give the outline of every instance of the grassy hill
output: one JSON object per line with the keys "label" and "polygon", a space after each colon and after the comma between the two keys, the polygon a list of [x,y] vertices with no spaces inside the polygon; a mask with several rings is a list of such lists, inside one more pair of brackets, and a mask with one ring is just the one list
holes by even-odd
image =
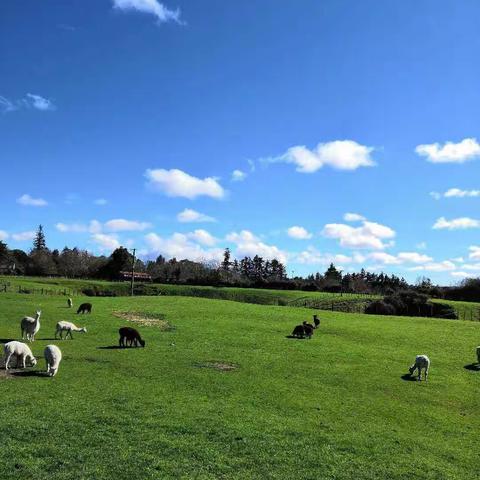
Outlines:
{"label": "grassy hill", "polygon": [[[473,365],[475,345],[480,344],[480,325],[474,322],[388,317],[322,312],[322,325],[311,340],[286,339],[295,324],[311,317],[312,310],[175,296],[90,298],[94,306],[92,316],[78,316],[65,307],[63,297],[5,293],[0,296],[0,340],[18,339],[20,317],[42,307],[42,326],[32,350],[40,358],[46,343],[57,343],[65,356],[57,377],[47,378],[27,371],[25,375],[5,375],[1,369],[0,452],[0,478],[71,479],[326,479],[478,479],[479,386],[480,374]],[[129,323],[126,318],[146,319],[149,326],[137,324],[147,343],[145,349],[117,349],[118,328]],[[428,384],[401,379],[417,353],[427,353],[433,361]],[[88,328],[88,334],[74,334],[74,341],[52,341],[55,323],[65,318]],[[45,369],[41,359],[34,373]]]}

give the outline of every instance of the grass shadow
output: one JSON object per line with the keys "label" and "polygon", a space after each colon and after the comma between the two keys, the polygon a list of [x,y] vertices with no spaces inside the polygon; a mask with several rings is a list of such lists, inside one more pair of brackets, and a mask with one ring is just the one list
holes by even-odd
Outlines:
{"label": "grass shadow", "polygon": [[132,348],[130,347],[123,347],[116,345],[112,345],[110,346],[103,346],[97,347],[97,349],[106,350],[114,350],[118,349],[123,350],[127,348]]}
{"label": "grass shadow", "polygon": [[416,382],[417,381],[417,377],[413,376],[409,373],[408,373],[401,376],[401,379],[405,381],[412,381]]}
{"label": "grass shadow", "polygon": [[285,338],[292,339],[301,340],[305,340],[309,338],[305,337],[299,337],[291,335],[287,335]]}
{"label": "grass shadow", "polygon": [[471,364],[465,365],[464,368],[465,369],[472,371],[480,371],[480,363],[473,363]]}
{"label": "grass shadow", "polygon": [[38,341],[53,341],[60,340],[59,338],[55,338],[51,337],[52,338],[41,338],[35,339]]}
{"label": "grass shadow", "polygon": [[46,378],[50,376],[45,372],[40,371],[36,370],[21,370],[19,371],[12,372],[9,374],[13,376],[24,377],[44,377]]}

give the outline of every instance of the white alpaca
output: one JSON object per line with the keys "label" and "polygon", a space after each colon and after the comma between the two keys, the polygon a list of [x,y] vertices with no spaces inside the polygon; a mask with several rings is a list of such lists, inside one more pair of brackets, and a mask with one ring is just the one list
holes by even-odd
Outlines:
{"label": "white alpaca", "polygon": [[73,306],[73,302],[71,298],[68,298],[67,301],[68,308],[72,308]]}
{"label": "white alpaca", "polygon": [[424,369],[424,373],[425,381],[427,381],[429,368],[430,366],[430,362],[429,358],[425,355],[417,355],[414,364],[410,366],[409,371],[411,375],[416,370],[418,370],[418,380],[421,381],[421,373],[422,369]]}
{"label": "white alpaca", "polygon": [[35,340],[35,336],[38,332],[40,328],[40,321],[41,311],[37,311],[35,318],[29,317],[24,317],[21,321],[21,326],[22,338],[32,342]]}
{"label": "white alpaca", "polygon": [[15,355],[17,360],[16,367],[18,368],[20,361],[22,368],[26,368],[26,359],[30,362],[31,366],[35,366],[37,362],[30,349],[26,344],[21,342],[15,341],[10,341],[4,345],[4,351],[5,369],[8,370],[9,363],[12,356]]}
{"label": "white alpaca", "polygon": [[480,365],[480,346],[478,346],[476,347],[477,363],[479,363]]}
{"label": "white alpaca", "polygon": [[47,371],[47,375],[51,376],[55,376],[57,372],[62,358],[62,354],[60,349],[55,345],[47,345],[44,351],[44,356],[46,361]]}
{"label": "white alpaca", "polygon": [[60,339],[63,339],[63,332],[66,332],[65,339],[70,335],[70,338],[73,339],[72,333],[73,331],[87,333],[87,329],[84,327],[80,328],[78,327],[74,324],[70,322],[64,321],[59,321],[56,326],[55,339],[56,339],[58,334],[60,335]]}

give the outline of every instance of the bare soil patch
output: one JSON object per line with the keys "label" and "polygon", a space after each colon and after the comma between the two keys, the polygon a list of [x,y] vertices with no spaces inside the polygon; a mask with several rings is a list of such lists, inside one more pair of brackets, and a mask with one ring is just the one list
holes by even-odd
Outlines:
{"label": "bare soil patch", "polygon": [[137,324],[143,326],[152,326],[160,329],[164,331],[170,331],[175,330],[175,327],[168,322],[165,318],[165,314],[154,314],[139,312],[122,312],[118,311],[113,313],[114,317],[121,318],[129,322]]}
{"label": "bare soil patch", "polygon": [[193,365],[198,368],[208,368],[226,372],[235,370],[240,367],[239,366],[239,365],[231,362],[219,361],[208,361],[204,362],[197,362]]}

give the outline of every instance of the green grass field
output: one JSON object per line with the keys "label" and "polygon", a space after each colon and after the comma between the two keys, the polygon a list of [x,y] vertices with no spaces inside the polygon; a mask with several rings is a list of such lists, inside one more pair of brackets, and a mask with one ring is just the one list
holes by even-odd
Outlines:
{"label": "green grass field", "polygon": [[[480,452],[478,448],[480,371],[469,365],[475,360],[474,349],[480,342],[480,324],[473,322],[387,317],[321,312],[322,325],[311,340],[286,339],[295,324],[311,319],[312,310],[176,296],[97,298],[75,297],[76,306],[82,299],[94,303],[93,315],[78,316],[65,307],[64,297],[0,293],[0,340],[18,339],[20,317],[42,308],[41,329],[31,349],[40,358],[46,343],[57,343],[65,355],[56,378],[36,375],[46,368],[44,360],[24,375],[0,375],[0,438],[0,478],[45,479],[375,479],[479,479]],[[137,325],[147,343],[145,349],[116,349],[119,327],[128,323],[113,312],[134,312],[146,318],[163,318],[152,326]],[[417,353],[427,353],[433,361],[428,384],[401,379]],[[56,321],[66,319],[88,328],[88,334],[74,334],[74,341],[52,341]]]}

